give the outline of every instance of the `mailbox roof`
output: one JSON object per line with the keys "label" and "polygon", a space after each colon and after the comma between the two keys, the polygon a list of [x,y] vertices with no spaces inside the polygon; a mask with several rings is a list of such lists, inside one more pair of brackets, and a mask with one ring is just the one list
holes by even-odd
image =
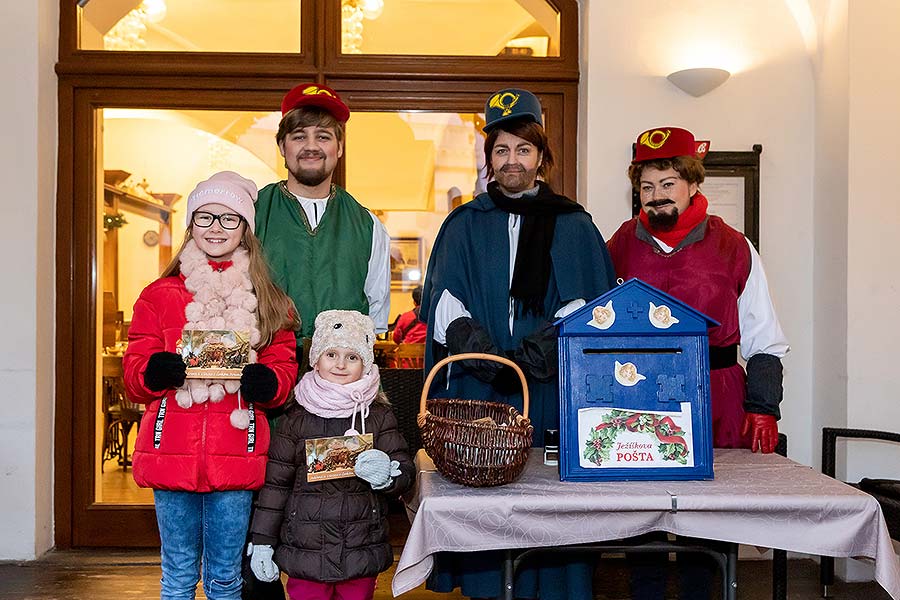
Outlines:
{"label": "mailbox roof", "polygon": [[[709,327],[717,326],[719,323],[685,303],[666,293],[638,279],[633,278],[591,301],[571,314],[558,320],[554,324],[559,327],[559,336],[583,335],[600,336],[643,335],[707,335]],[[594,308],[603,307],[599,312],[602,323],[598,322],[594,315]],[[651,303],[657,310],[651,312]]]}

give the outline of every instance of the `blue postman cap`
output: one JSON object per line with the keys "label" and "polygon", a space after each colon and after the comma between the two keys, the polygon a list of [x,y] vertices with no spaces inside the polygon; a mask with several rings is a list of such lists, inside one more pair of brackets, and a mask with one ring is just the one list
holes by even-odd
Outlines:
{"label": "blue postman cap", "polygon": [[482,130],[487,133],[502,123],[517,119],[531,121],[543,126],[541,104],[537,97],[529,91],[515,88],[507,88],[495,92],[488,100],[485,105],[485,125]]}

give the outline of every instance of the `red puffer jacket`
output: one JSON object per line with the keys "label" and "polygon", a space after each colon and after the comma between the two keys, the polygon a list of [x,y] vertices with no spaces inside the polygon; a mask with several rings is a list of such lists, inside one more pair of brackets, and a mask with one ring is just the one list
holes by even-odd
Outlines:
{"label": "red puffer jacket", "polygon": [[[186,323],[185,308],[192,298],[181,277],[173,276],[158,280],[146,287],[135,304],[129,335],[129,343],[123,361],[126,392],[131,401],[148,405],[140,426],[133,456],[133,473],[137,485],[156,489],[201,492],[232,490],[255,490],[263,486],[270,436],[269,426],[263,410],[283,404],[291,392],[297,375],[294,333],[286,330],[278,331],[269,347],[257,351],[257,361],[274,370],[278,380],[278,392],[271,402],[255,407],[251,429],[255,429],[255,436],[230,424],[230,414],[238,405],[238,394],[227,394],[221,402],[196,404],[185,410],[175,402],[175,390],[152,392],[144,386],[144,374],[150,355],[162,351],[174,352]],[[166,400],[165,410],[159,418],[163,396]],[[155,427],[160,428],[158,442],[154,434]]]}

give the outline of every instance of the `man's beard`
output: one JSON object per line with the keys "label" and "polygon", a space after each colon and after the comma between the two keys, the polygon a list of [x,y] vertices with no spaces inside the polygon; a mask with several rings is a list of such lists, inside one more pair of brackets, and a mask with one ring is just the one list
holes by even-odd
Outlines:
{"label": "man's beard", "polygon": [[[647,213],[649,223],[652,229],[662,232],[668,232],[674,229],[677,224],[679,216],[679,211],[677,207],[673,207],[671,211],[665,211],[653,210],[652,212],[645,209]],[[669,203],[661,203],[655,206],[658,207],[663,206]],[[647,205],[653,207],[652,203]]]}
{"label": "man's beard", "polygon": [[494,177],[502,188],[509,193],[519,193],[533,188],[536,184],[537,169],[529,171],[519,166],[504,165],[500,170],[495,172]]}
{"label": "man's beard", "polygon": [[310,187],[315,187],[323,183],[331,174],[327,172],[323,156],[323,162],[321,167],[314,169],[300,169],[302,168],[292,169],[285,160],[285,166],[296,181],[305,186]]}

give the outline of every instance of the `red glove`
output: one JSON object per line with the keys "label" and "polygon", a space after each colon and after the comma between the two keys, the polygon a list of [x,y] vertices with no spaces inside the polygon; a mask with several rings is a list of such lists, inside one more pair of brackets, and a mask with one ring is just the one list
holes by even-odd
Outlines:
{"label": "red glove", "polygon": [[777,422],[775,416],[753,413],[746,413],[742,429],[741,435],[745,437],[752,432],[751,451],[756,452],[758,447],[763,454],[775,452],[774,451],[778,441],[778,431]]}

